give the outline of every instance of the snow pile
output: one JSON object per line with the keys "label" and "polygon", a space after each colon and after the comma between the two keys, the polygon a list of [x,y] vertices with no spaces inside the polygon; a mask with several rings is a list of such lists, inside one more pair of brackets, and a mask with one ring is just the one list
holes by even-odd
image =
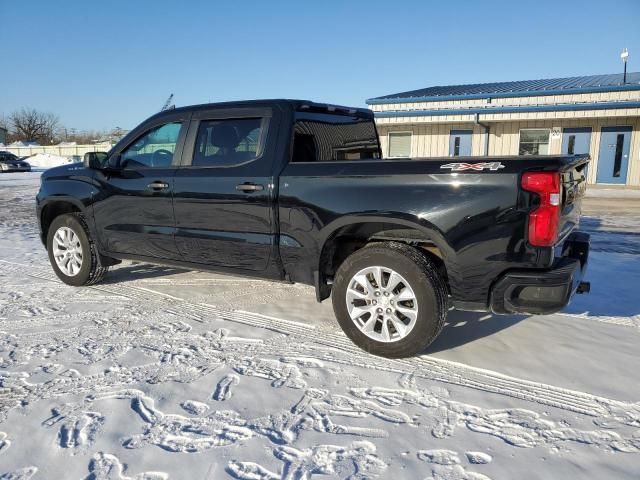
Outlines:
{"label": "snow pile", "polygon": [[32,167],[37,168],[50,168],[58,166],[67,164],[72,162],[69,158],[50,154],[38,153],[28,158],[27,161]]}

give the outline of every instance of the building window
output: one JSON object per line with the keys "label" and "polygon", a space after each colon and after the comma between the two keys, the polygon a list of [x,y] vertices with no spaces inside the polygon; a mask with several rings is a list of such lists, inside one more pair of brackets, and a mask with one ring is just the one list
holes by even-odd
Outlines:
{"label": "building window", "polygon": [[411,150],[412,132],[389,132],[388,136],[389,144],[389,157],[411,157]]}
{"label": "building window", "polygon": [[547,155],[549,152],[549,147],[550,129],[524,129],[520,131],[519,155]]}

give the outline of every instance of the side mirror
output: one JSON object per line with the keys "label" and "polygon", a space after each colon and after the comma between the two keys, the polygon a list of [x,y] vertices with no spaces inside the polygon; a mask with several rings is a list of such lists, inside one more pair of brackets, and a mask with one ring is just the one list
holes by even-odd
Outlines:
{"label": "side mirror", "polygon": [[109,155],[105,152],[88,152],[84,154],[83,163],[85,167],[98,170],[103,169],[106,165],[106,161]]}

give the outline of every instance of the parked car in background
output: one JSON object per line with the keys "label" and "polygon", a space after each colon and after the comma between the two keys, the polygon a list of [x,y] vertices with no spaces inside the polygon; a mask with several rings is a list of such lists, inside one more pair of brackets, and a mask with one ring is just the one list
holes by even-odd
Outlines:
{"label": "parked car in background", "polygon": [[94,284],[103,278],[108,267],[126,259],[314,285],[319,302],[332,295],[335,316],[349,338],[368,352],[389,357],[403,357],[423,351],[440,333],[450,306],[461,310],[490,311],[499,314],[557,312],[567,305],[574,293],[588,292],[589,284],[582,281],[589,253],[589,235],[577,231],[589,157],[585,155],[551,156],[382,159],[372,111],[301,101],[279,100],[200,105],[161,112],[134,129],[108,153],[88,152],[83,165],[65,165],[45,171],[37,198],[37,213],[42,237],[55,273],[65,283],[77,286]]}
{"label": "parked car in background", "polygon": [[9,152],[3,151],[5,152],[0,152],[0,172],[4,173],[7,172],[27,172],[31,171],[31,165],[27,162],[19,158],[15,155]]}

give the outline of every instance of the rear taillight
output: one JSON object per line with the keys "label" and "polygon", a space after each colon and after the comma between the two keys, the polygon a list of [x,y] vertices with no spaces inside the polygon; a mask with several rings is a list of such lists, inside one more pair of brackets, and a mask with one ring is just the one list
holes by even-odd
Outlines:
{"label": "rear taillight", "polygon": [[522,188],[528,192],[532,192],[538,195],[540,199],[540,203],[529,215],[528,240],[531,245],[543,247],[553,246],[557,242],[558,235],[561,205],[560,207],[560,174],[557,172],[525,172],[522,177]]}

